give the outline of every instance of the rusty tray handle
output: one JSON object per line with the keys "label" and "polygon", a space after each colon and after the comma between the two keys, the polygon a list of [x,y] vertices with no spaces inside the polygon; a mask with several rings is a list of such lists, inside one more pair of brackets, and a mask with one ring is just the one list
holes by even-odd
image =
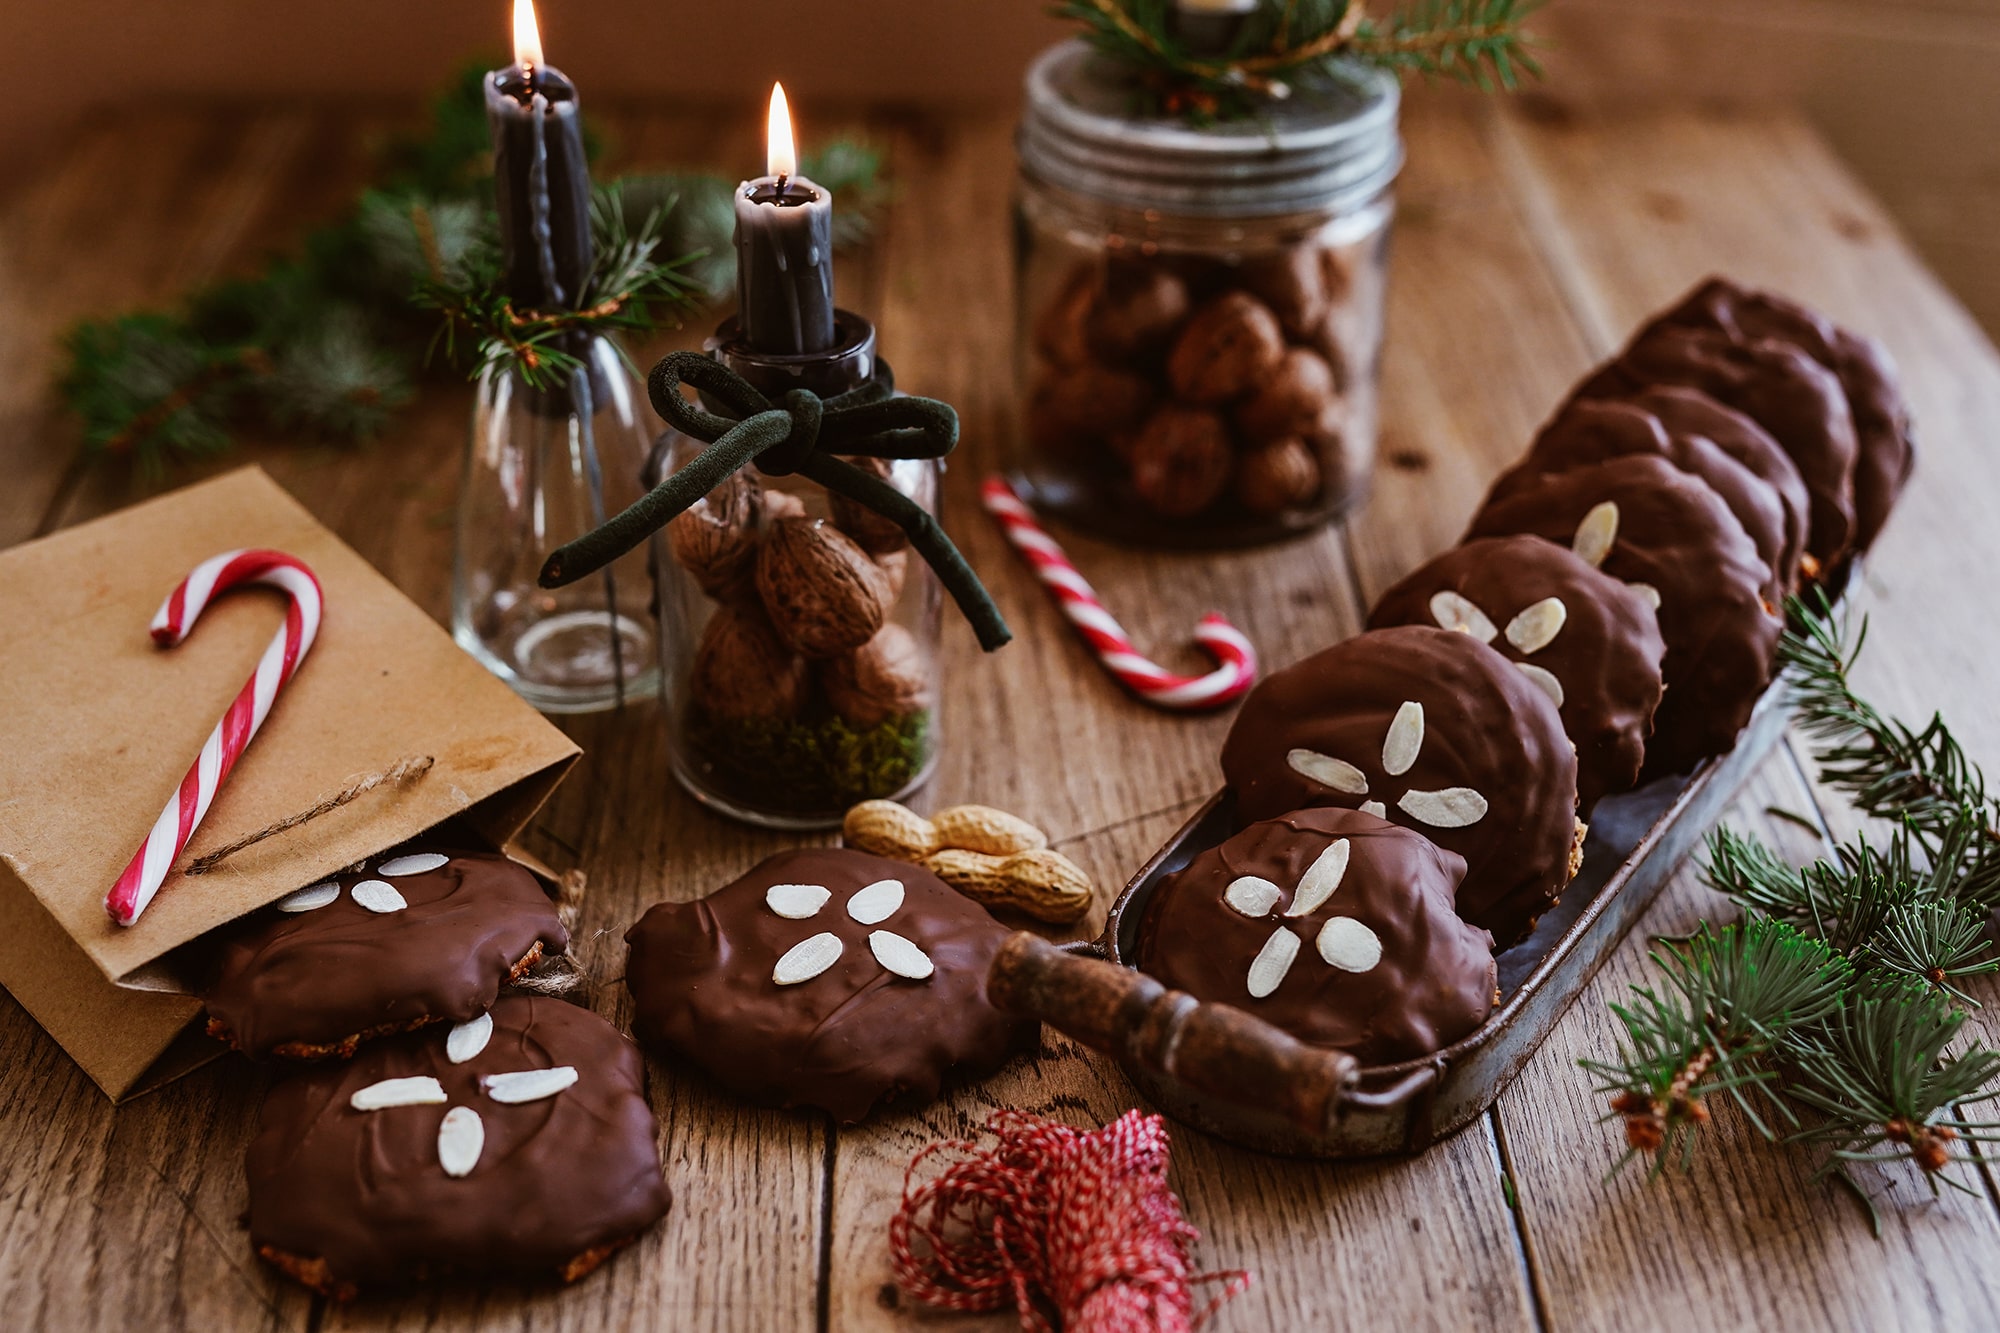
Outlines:
{"label": "rusty tray handle", "polygon": [[1001,1010],[1042,1020],[1090,1048],[1170,1077],[1186,1088],[1247,1109],[1278,1113],[1306,1134],[1324,1135],[1352,1089],[1359,1066],[1347,1053],[1309,1046],[1242,1010],[1226,1005],[1200,1002],[1134,969],[1069,952],[1027,932],[1016,932],[997,953],[988,974],[988,996]]}

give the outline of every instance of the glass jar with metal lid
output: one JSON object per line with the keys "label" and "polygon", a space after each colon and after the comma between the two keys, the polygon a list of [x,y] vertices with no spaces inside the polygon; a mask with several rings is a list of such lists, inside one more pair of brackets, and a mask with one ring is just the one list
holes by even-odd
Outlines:
{"label": "glass jar with metal lid", "polygon": [[1022,411],[1012,471],[1036,506],[1092,534],[1136,544],[1209,547],[1254,544],[1317,528],[1361,499],[1372,475],[1392,182],[1402,162],[1396,79],[1375,67],[1342,62],[1249,118],[1197,126],[1176,118],[1139,116],[1140,76],[1075,40],[1049,49],[1030,67],[1018,144],[1020,176],[1016,201],[1017,363]]}

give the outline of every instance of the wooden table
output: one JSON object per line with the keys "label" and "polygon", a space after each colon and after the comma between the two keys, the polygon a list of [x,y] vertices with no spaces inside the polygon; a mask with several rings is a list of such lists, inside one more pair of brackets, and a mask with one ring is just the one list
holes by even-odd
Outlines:
{"label": "wooden table", "polygon": [[[1991,584],[2000,565],[2000,358],[1808,128],[1793,115],[1683,112],[1608,124],[1539,98],[1496,107],[1420,96],[1410,111],[1384,389],[1383,465],[1373,501],[1344,528],[1273,550],[1198,558],[1144,557],[1077,540],[1072,551],[1142,643],[1173,657],[1200,610],[1222,608],[1279,664],[1356,631],[1373,595],[1456,536],[1486,483],[1583,371],[1646,314],[1713,269],[1794,293],[1887,340],[1904,367],[1922,428],[1920,473],[1865,577],[1875,628],[1862,677],[1873,698],[1906,716],[1943,708],[1975,754],[2000,762],[2000,715],[1985,692],[2000,639]],[[1808,1157],[1761,1143],[1724,1110],[1687,1178],[1602,1177],[1621,1147],[1574,1061],[1611,1048],[1607,1001],[1650,971],[1634,938],[1490,1114],[1417,1160],[1319,1166],[1261,1158],[1182,1131],[1173,1178],[1201,1232],[1200,1264],[1255,1269],[1257,1284],[1222,1315],[1222,1329],[1357,1327],[1613,1328],[1990,1326],[2000,1294],[2000,1214],[1990,1178],[1934,1201],[1906,1170],[1863,1176],[1883,1211],[1880,1240],[1845,1194],[1811,1183]],[[658,1064],[651,1083],[677,1206],[665,1223],[573,1291],[448,1291],[344,1309],[313,1299],[252,1258],[242,1231],[242,1155],[266,1076],[232,1058],[116,1111],[22,1011],[0,1001],[0,1306],[6,1322],[155,1328],[407,1326],[850,1328],[908,1326],[889,1281],[883,1231],[911,1153],[1011,1105],[1096,1125],[1135,1100],[1115,1068],[1051,1033],[1037,1054],[930,1107],[835,1132],[821,1117],[748,1108]],[[902,194],[870,252],[843,263],[842,302],[874,315],[905,383],[958,404],[968,444],[948,483],[948,521],[1020,634],[1001,656],[982,661],[962,624],[949,627],[948,742],[931,800],[989,800],[1038,820],[1111,892],[1218,782],[1215,755],[1228,718],[1176,719],[1134,705],[1097,670],[974,506],[974,480],[1016,420],[1008,374],[1009,116],[998,111],[946,117],[867,112],[852,117],[889,146]],[[75,317],[161,300],[284,242],[351,196],[370,130],[307,111],[169,112],[151,109],[99,125],[0,210],[0,543],[82,520],[134,498],[126,480],[74,467],[74,433],[45,392],[56,333]],[[675,790],[652,716],[567,721],[588,755],[539,821],[540,849],[591,876],[581,947],[605,1015],[627,1022],[619,933],[651,901],[702,895],[785,841],[714,820]],[[271,442],[245,449],[420,602],[443,617],[466,394],[439,389],[362,450]],[[756,110],[745,105],[597,114],[621,166],[704,163],[735,171],[755,159]],[[1839,802],[1816,795],[1796,742],[1764,767],[1732,817],[1807,856],[1818,848],[1770,806],[1848,826]],[[1672,933],[1725,908],[1685,870],[1644,924]]]}

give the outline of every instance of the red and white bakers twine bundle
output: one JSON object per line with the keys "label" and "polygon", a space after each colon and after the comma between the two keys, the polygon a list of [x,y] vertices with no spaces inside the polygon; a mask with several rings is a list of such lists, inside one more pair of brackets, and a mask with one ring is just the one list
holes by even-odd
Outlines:
{"label": "red and white bakers twine bundle", "polygon": [[1258,666],[1255,650],[1246,637],[1223,617],[1212,613],[1200,619],[1193,639],[1219,663],[1213,671],[1197,676],[1173,674],[1138,652],[1127,634],[1068,558],[1058,543],[1044,530],[1004,478],[990,475],[981,485],[982,505],[997,519],[1011,544],[1019,551],[1108,672],[1141,700],[1166,710],[1193,711],[1214,708],[1242,696],[1255,682]]}
{"label": "red and white bakers twine bundle", "polygon": [[314,641],[321,622],[323,601],[320,585],[310,568],[294,557],[278,551],[246,549],[227,552],[203,562],[172,591],[151,622],[154,644],[165,649],[179,645],[213,598],[242,584],[258,583],[282,589],[289,599],[285,622],[264,651],[256,669],[209,736],[196,759],[106,899],[106,910],[119,925],[132,925],[152,900],[227,776],[268,715],[280,689],[291,678]]}

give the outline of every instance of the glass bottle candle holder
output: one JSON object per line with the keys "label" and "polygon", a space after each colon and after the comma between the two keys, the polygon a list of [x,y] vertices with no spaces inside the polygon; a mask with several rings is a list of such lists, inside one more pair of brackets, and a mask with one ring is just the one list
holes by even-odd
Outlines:
{"label": "glass bottle candle holder", "polygon": [[451,628],[457,642],[534,706],[547,713],[594,712],[657,693],[661,677],[643,556],[631,553],[589,578],[555,591],[538,586],[538,573],[550,553],[624,509],[642,494],[640,482],[657,423],[625,356],[609,339],[593,335],[578,351],[583,368],[564,389],[532,389],[511,369],[488,369],[478,385],[456,519]]}
{"label": "glass bottle candle holder", "polygon": [[[904,797],[928,780],[938,752],[940,588],[928,565],[909,547],[898,525],[797,475],[766,476],[753,466],[731,476],[650,540],[664,705],[676,778],[701,802],[733,818],[770,828],[831,828],[859,800]],[[842,310],[836,314],[840,349],[828,356],[771,357],[744,349],[726,323],[710,347],[716,356],[774,400],[790,387],[805,387],[825,398],[857,386],[874,373],[874,333],[867,321]],[[852,459],[935,514],[941,473],[935,461]],[[707,446],[670,429],[658,441],[650,474],[653,481],[687,464]]]}
{"label": "glass bottle candle holder", "polygon": [[1022,422],[1011,465],[1030,502],[1091,534],[1140,545],[1210,547],[1255,544],[1315,529],[1362,500],[1372,478],[1392,184],[1402,159],[1395,78],[1358,64],[1301,87],[1255,119],[1202,126],[1133,112],[1140,100],[1132,72],[1073,41],[1040,56],[1028,75],[1016,204],[1017,360]]}

